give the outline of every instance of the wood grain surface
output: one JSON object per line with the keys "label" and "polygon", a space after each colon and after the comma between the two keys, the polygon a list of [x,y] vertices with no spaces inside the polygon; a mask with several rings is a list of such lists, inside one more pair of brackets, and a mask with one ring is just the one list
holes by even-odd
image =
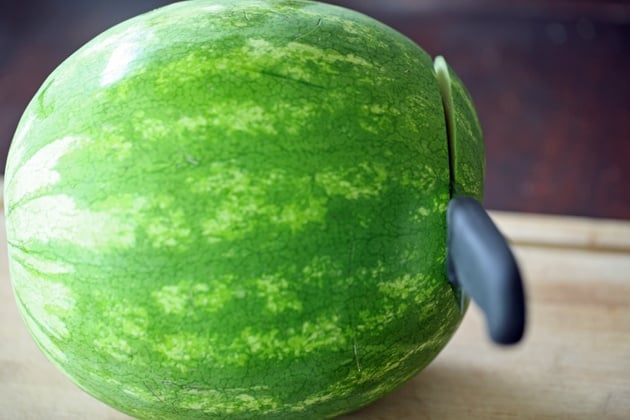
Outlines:
{"label": "wood grain surface", "polygon": [[[400,388],[376,403],[344,418],[348,420],[359,419],[621,419],[630,419],[630,222],[623,222],[494,212],[493,217],[513,243],[524,274],[529,302],[529,325],[524,341],[514,348],[501,348],[488,343],[481,313],[473,305],[456,336],[430,366]],[[85,394],[54,368],[41,354],[30,337],[17,311],[8,276],[4,222],[2,216],[0,227],[0,419],[123,419],[127,418]]]}

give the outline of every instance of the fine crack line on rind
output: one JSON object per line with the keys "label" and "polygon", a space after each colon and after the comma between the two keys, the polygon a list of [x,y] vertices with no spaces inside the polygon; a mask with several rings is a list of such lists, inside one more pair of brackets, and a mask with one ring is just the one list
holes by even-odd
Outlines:
{"label": "fine crack line on rind", "polygon": [[188,309],[188,315],[191,316],[193,315],[195,309],[194,296],[194,292],[192,286],[189,289],[189,303],[190,305]]}
{"label": "fine crack line on rind", "polygon": [[299,83],[307,86],[321,89],[325,89],[325,86],[320,85],[306,81],[301,79],[295,78],[289,76],[276,73],[270,71],[262,70],[261,70],[257,73],[267,76],[269,76],[286,80]]}
{"label": "fine crack line on rind", "polygon": [[308,36],[312,34],[318,30],[321,26],[322,22],[322,18],[319,18],[315,28],[303,34],[297,36],[293,41],[294,42],[300,39]]}
{"label": "fine crack line on rind", "polygon": [[358,371],[361,372],[361,366],[359,357],[358,352],[358,344],[355,337],[353,345],[353,350],[357,368]]}
{"label": "fine crack line on rind", "polygon": [[156,399],[162,403],[164,403],[165,402],[163,398],[158,395],[150,386],[147,381],[143,381],[143,383],[147,389]]}

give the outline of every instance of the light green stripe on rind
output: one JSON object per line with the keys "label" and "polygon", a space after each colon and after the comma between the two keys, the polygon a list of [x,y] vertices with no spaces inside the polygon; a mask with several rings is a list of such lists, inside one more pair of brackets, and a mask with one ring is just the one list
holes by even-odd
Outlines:
{"label": "light green stripe on rind", "polygon": [[365,404],[405,381],[430,361],[447,341],[461,318],[451,289],[445,279],[445,211],[449,196],[448,156],[440,96],[429,57],[409,40],[366,17],[339,8],[300,1],[199,1],[172,5],[126,23],[92,41],[54,72],[29,106],[14,138],[7,168],[6,201],[11,274],[22,311],[42,350],[85,390],[126,413],[146,418],[220,416],[239,418],[332,416]]}

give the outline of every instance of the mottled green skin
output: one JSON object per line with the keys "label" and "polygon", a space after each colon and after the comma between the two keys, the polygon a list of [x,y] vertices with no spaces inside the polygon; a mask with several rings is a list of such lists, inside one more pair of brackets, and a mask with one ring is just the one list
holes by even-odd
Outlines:
{"label": "mottled green skin", "polygon": [[99,36],[68,59],[46,81],[25,112],[13,142],[6,171],[5,194],[11,275],[18,304],[31,332],[45,354],[87,392],[122,411],[142,418],[326,418],[356,409],[396,388],[429,363],[450,338],[462,317],[454,294],[445,277],[445,212],[449,196],[448,148],[440,95],[430,58],[407,38],[364,16],[340,8],[299,1],[236,1],[216,0],[175,4],[128,21]]}

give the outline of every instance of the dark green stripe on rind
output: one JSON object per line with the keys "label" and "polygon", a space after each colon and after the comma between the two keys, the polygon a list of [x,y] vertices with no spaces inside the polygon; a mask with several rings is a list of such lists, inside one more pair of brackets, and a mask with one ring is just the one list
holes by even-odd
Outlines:
{"label": "dark green stripe on rind", "polygon": [[434,62],[434,66],[442,95],[442,100],[445,112],[448,137],[452,195],[471,195],[481,202],[483,195],[483,183],[485,171],[485,147],[481,127],[469,93],[459,77],[454,72],[442,56],[438,56]]}
{"label": "dark green stripe on rind", "polygon": [[444,274],[445,216],[449,181],[444,119],[430,58],[409,40],[366,17],[334,7],[305,2],[211,2],[177,3],[118,26],[81,49],[52,74],[26,111],[15,138],[7,169],[6,201],[12,280],[26,320],[43,351],[86,391],[132,415],[148,418],[218,416],[241,418],[332,416],[360,406],[395,388],[427,364],[445,344],[461,318]]}

